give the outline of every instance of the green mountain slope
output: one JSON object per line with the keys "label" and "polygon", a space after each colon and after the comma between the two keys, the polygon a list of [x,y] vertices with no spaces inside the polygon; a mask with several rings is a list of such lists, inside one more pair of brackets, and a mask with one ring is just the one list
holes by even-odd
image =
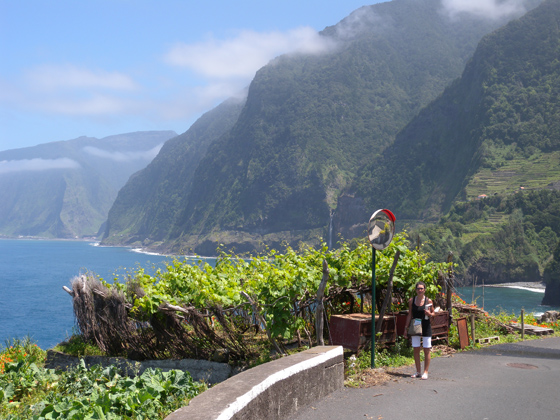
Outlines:
{"label": "green mountain slope", "polygon": [[166,140],[176,135],[173,131],[141,132],[112,136],[101,139],[82,137],[74,140],[42,144],[37,146],[0,152],[0,236],[31,236],[55,238],[72,238],[96,235],[104,222],[120,187],[124,185],[131,174],[145,167],[156,154]]}
{"label": "green mountain slope", "polygon": [[176,222],[176,217],[187,204],[187,198],[192,189],[194,173],[210,144],[218,139],[231,128],[237,119],[245,101],[229,100],[205,114],[194,123],[188,131],[167,142],[158,155],[145,169],[134,175],[120,191],[109,213],[103,243],[108,244],[114,243],[119,244],[141,243],[145,245],[160,241],[168,236],[170,230]]}
{"label": "green mountain slope", "polygon": [[340,201],[339,209],[343,216],[335,224],[347,235],[354,230],[362,230],[372,209],[387,207],[395,212],[402,227],[407,221],[415,223],[440,220],[437,224],[414,229],[413,237],[419,237],[434,260],[442,261],[451,250],[458,265],[458,274],[463,280],[493,283],[547,280],[545,300],[550,304],[559,304],[560,284],[556,249],[560,235],[559,215],[560,155],[560,0],[547,0],[537,8],[486,37],[482,40],[462,76],[406,126],[380,158],[364,168],[360,176]]}
{"label": "green mountain slope", "polygon": [[388,148],[380,159],[365,167],[349,192],[346,205],[361,209],[361,219],[367,221],[368,211],[378,207],[391,208],[400,218],[427,221],[436,220],[447,211],[455,200],[464,200],[475,195],[517,191],[520,187],[543,188],[552,182],[558,181],[558,152],[560,148],[560,101],[560,61],[560,1],[549,0],[528,14],[487,36],[482,40],[460,79],[454,82],[439,98],[424,109],[399,133],[394,144]]}
{"label": "green mountain slope", "polygon": [[[254,249],[260,241],[275,245],[283,241],[312,240],[325,235],[332,212],[337,212],[339,194],[352,183],[361,167],[372,161],[392,143],[396,133],[460,74],[481,37],[504,22],[465,16],[451,21],[442,13],[440,0],[396,0],[362,8],[338,24],[323,31],[322,36],[337,46],[327,53],[312,55],[291,55],[279,57],[259,71],[250,86],[246,103],[231,128],[209,146],[208,151],[202,156],[187,190],[173,184],[182,168],[169,164],[174,169],[163,175],[153,167],[159,186],[152,186],[147,175],[132,188],[127,186],[111,212],[107,242],[161,244],[161,249],[178,251],[192,249],[204,254],[214,252],[218,242],[228,243],[242,250]],[[145,194],[144,188],[161,191],[159,195]]]}
{"label": "green mountain slope", "polygon": [[457,279],[463,285],[475,283],[479,285],[484,284],[536,281],[544,280],[547,284],[543,304],[560,305],[559,245],[560,233],[560,191],[552,189],[520,190],[513,194],[498,194],[485,198],[454,204],[449,212],[436,224],[423,225],[411,233],[416,246],[421,246],[430,256],[432,260],[441,261],[446,259],[449,252],[453,252]]}

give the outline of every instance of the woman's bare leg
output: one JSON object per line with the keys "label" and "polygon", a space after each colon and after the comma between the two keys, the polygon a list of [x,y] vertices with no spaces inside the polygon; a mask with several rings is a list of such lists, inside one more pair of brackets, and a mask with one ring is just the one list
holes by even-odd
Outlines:
{"label": "woman's bare leg", "polygon": [[416,367],[416,371],[417,373],[421,373],[421,362],[420,357],[421,349],[420,347],[416,347],[412,350],[414,350],[414,358]]}
{"label": "woman's bare leg", "polygon": [[[424,348],[424,373],[426,373],[427,374],[429,369],[431,358],[431,349],[429,348]],[[418,367],[419,363],[417,366]]]}

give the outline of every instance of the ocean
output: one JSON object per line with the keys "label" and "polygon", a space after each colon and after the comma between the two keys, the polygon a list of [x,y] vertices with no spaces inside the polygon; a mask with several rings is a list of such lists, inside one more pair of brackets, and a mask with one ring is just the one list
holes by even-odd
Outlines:
{"label": "ocean", "polygon": [[[101,247],[94,243],[79,241],[14,239],[0,239],[0,346],[5,346],[7,341],[15,338],[22,339],[28,336],[41,348],[46,349],[50,348],[72,335],[75,326],[71,297],[63,290],[63,286],[70,286],[71,279],[81,273],[92,272],[109,282],[119,279],[123,282],[127,274],[141,267],[149,273],[154,273],[157,268],[165,268],[165,261],[172,261],[173,257],[141,253],[129,248],[119,247]],[[209,262],[213,264],[215,260],[210,258]]]}
{"label": "ocean", "polygon": [[540,305],[544,296],[544,289],[541,290],[528,287],[517,287],[475,287],[473,293],[473,287],[461,287],[457,288],[458,295],[467,303],[476,303],[477,306],[484,308],[487,312],[492,313],[507,312],[505,313],[520,315],[521,309],[524,309],[525,313],[532,313],[536,315],[540,315],[549,310],[553,310],[560,311],[560,306],[548,306]]}
{"label": "ocean", "polygon": [[[119,247],[101,247],[94,243],[77,241],[10,239],[0,239],[0,346],[5,346],[7,340],[24,338],[28,336],[43,349],[51,348],[74,333],[74,319],[71,298],[61,287],[70,286],[71,278],[87,271],[92,272],[110,283],[115,279],[124,281],[126,274],[141,267],[151,274],[158,268],[164,268],[166,261],[171,261],[173,257],[141,253],[129,248]],[[490,312],[503,310],[518,314],[522,308],[529,312],[540,313],[551,309],[560,310],[560,307],[545,307],[540,305],[543,295],[542,291],[507,288],[495,288],[485,287],[484,292],[484,308]],[[472,287],[458,288],[458,293],[469,304],[472,298]],[[475,299],[479,307],[483,305],[482,288],[475,288]],[[208,259],[209,264],[214,264],[215,259]]]}

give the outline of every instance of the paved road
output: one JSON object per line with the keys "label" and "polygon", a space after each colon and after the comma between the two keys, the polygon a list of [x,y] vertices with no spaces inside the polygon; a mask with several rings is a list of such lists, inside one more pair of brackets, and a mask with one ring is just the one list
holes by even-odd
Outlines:
{"label": "paved road", "polygon": [[512,420],[522,419],[535,420],[560,420],[560,336],[546,339],[526,341],[519,344],[503,344],[476,351],[465,352],[448,357],[436,358],[432,360],[429,380],[424,380],[408,378],[414,372],[412,367],[405,369],[402,376],[397,376],[395,381],[390,381],[385,384],[365,389],[346,388],[336,392],[311,407],[303,408],[293,420],[367,419],[382,420],[461,420],[465,419]]}

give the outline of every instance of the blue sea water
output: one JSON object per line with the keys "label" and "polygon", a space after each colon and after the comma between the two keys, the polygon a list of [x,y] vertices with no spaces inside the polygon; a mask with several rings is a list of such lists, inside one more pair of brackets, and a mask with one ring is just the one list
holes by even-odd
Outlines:
{"label": "blue sea water", "polygon": [[560,311],[560,307],[556,306],[548,306],[540,305],[544,296],[544,290],[540,290],[528,288],[500,287],[474,287],[474,300],[473,297],[473,287],[458,287],[457,292],[462,299],[467,303],[476,303],[478,307],[483,307],[488,313],[498,313],[502,311],[519,315],[521,310],[524,309],[525,313],[531,313],[539,315],[548,310],[555,310]]}
{"label": "blue sea water", "polygon": [[7,341],[15,338],[22,339],[28,336],[43,349],[49,349],[73,334],[74,320],[71,297],[61,287],[70,285],[71,279],[81,273],[92,272],[110,283],[116,278],[124,281],[125,274],[142,267],[149,273],[153,273],[158,268],[163,268],[166,261],[171,261],[172,257],[135,252],[131,248],[115,247],[100,247],[93,243],[74,241],[12,239],[0,239],[0,347],[5,345]]}

